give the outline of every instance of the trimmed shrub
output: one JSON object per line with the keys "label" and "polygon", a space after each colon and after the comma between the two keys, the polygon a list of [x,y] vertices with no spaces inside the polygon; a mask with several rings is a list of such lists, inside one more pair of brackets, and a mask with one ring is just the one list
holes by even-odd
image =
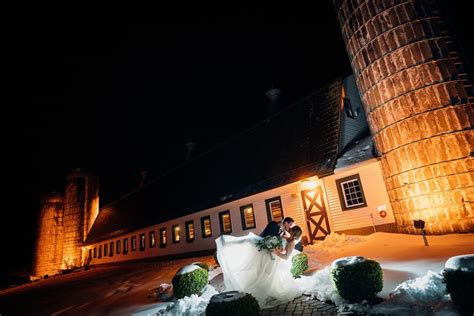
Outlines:
{"label": "trimmed shrub", "polygon": [[446,290],[448,294],[450,294],[452,300],[460,309],[464,313],[470,315],[474,314],[474,272],[470,271],[463,271],[460,269],[443,269],[443,277],[446,284]]}
{"label": "trimmed shrub", "polygon": [[207,263],[201,262],[193,262],[195,263],[191,263],[198,266],[207,271],[209,271],[209,265]]}
{"label": "trimmed shrub", "polygon": [[208,271],[198,267],[198,268],[190,272],[183,274],[176,274],[172,280],[174,296],[178,299],[195,294],[199,295],[204,287],[208,284]]}
{"label": "trimmed shrub", "polygon": [[308,263],[308,258],[306,254],[307,253],[302,252],[292,257],[292,265],[291,272],[294,278],[300,278],[301,275],[309,268]]}
{"label": "trimmed shrub", "polygon": [[364,261],[333,268],[331,272],[332,279],[336,290],[342,297],[352,303],[359,302],[366,300],[370,302],[375,300],[376,296],[383,288],[383,281],[382,270],[378,262],[371,260],[366,260]]}
{"label": "trimmed shrub", "polygon": [[251,294],[234,291],[229,291],[212,296],[208,305],[206,309],[206,316],[214,316],[219,315],[234,316],[243,315],[254,316],[260,315],[260,308],[257,301]]}

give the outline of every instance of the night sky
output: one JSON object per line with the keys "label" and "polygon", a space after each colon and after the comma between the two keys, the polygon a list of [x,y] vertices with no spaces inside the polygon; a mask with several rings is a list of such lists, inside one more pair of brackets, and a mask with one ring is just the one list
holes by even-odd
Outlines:
{"label": "night sky", "polygon": [[[37,15],[10,29],[13,35],[12,56],[7,63],[12,72],[7,88],[20,104],[11,107],[11,113],[3,116],[7,149],[4,173],[13,192],[10,199],[16,202],[1,212],[7,215],[0,225],[2,245],[10,260],[2,260],[8,269],[21,270],[31,261],[35,228],[40,196],[52,190],[63,192],[67,173],[79,167],[91,169],[100,177],[101,206],[139,186],[141,170],[147,170],[152,178],[184,161],[185,142],[196,142],[196,152],[204,151],[224,139],[264,118],[266,111],[265,92],[274,85],[283,90],[287,101],[299,98],[323,85],[335,77],[348,74],[351,70],[331,1],[320,1],[317,8],[229,9],[225,10],[163,13],[154,22],[164,23],[141,25],[103,19],[99,22],[86,19]],[[454,28],[468,56],[472,56],[474,31],[468,27],[468,4],[452,1],[444,7],[451,15]]]}

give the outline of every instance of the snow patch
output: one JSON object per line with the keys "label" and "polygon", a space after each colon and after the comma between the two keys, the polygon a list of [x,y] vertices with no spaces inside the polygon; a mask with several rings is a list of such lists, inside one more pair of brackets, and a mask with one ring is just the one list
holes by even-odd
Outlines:
{"label": "snow patch", "polygon": [[341,297],[336,291],[333,284],[331,276],[331,267],[328,266],[323,269],[318,271],[310,276],[301,276],[301,278],[295,280],[304,294],[312,296],[323,302],[328,300],[334,302],[338,306],[345,304],[346,300]]}
{"label": "snow patch", "polygon": [[335,260],[331,265],[332,269],[337,268],[344,266],[354,265],[358,263],[364,262],[368,259],[367,258],[360,256],[350,256],[348,257],[340,258]]}
{"label": "snow patch", "polygon": [[456,270],[459,269],[466,272],[474,272],[474,254],[468,254],[466,255],[461,255],[452,257],[447,260],[445,264],[445,268],[448,269],[452,269]]}
{"label": "snow patch", "polygon": [[363,236],[353,236],[342,234],[335,233],[331,233],[327,235],[324,241],[317,242],[312,245],[306,246],[304,250],[308,255],[309,263],[308,261],[310,267],[323,267],[326,265],[321,263],[321,260],[325,258],[329,258],[337,256],[337,253],[343,251],[349,247],[365,242],[367,237]]}
{"label": "snow patch", "polygon": [[158,300],[165,301],[172,297],[172,285],[167,283],[161,283],[159,287],[155,289],[153,294],[152,297],[154,297],[158,299]]}
{"label": "snow patch", "polygon": [[446,288],[441,274],[429,270],[424,276],[403,282],[396,287],[394,291],[390,294],[389,299],[382,303],[374,306],[370,311],[375,313],[409,315],[440,315],[458,315],[455,306],[449,303],[450,299],[446,292]]}
{"label": "snow patch", "polygon": [[358,236],[335,233],[333,232],[326,236],[325,241],[318,242],[305,248],[305,252],[310,252],[315,249],[326,249],[330,250],[334,248],[340,248],[345,247],[356,244],[362,242],[366,240],[366,236]]}
{"label": "snow patch", "polygon": [[181,269],[180,268],[176,274],[177,275],[183,275],[191,272],[201,268],[201,267],[198,266],[194,264],[190,264],[190,265],[183,266]]}
{"label": "snow patch", "polygon": [[211,280],[218,275],[222,273],[222,271],[220,267],[219,267],[212,269],[209,271],[208,278],[209,282]]}
{"label": "snow patch", "polygon": [[441,301],[446,293],[446,287],[441,274],[430,270],[425,276],[403,282],[397,286],[390,296],[389,300],[411,303],[417,302],[420,303],[425,303],[429,304]]}
{"label": "snow patch", "polygon": [[164,308],[158,311],[153,316],[165,315],[169,316],[174,315],[186,316],[197,315],[203,315],[212,296],[219,293],[210,285],[206,285],[201,296],[195,294],[183,298],[178,300],[177,301],[166,306],[163,306]]}

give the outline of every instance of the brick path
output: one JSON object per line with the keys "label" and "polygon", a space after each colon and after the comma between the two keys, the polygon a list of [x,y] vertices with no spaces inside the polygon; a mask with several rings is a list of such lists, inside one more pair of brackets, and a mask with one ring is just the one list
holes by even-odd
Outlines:
{"label": "brick path", "polygon": [[267,315],[316,315],[321,316],[338,315],[336,306],[328,304],[322,302],[307,296],[302,296],[297,298],[290,302],[271,308],[262,310],[262,315],[266,316]]}

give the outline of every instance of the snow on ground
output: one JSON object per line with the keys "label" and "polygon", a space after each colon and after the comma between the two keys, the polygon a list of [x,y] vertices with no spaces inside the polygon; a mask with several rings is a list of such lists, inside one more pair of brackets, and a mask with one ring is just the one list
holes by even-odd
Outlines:
{"label": "snow on ground", "polygon": [[[330,299],[342,307],[345,301],[334,291],[329,277],[331,263],[338,258],[352,256],[363,256],[377,261],[383,266],[384,286],[381,296],[389,300],[371,309],[377,312],[384,313],[428,315],[435,313],[441,315],[457,315],[449,298],[441,295],[444,290],[438,275],[449,257],[474,253],[474,234],[457,234],[427,237],[430,246],[425,247],[421,236],[383,233],[376,233],[368,236],[353,236],[330,234],[325,241],[305,247],[304,251],[308,254],[311,269],[307,276],[297,281],[316,297],[322,300]],[[138,263],[109,267],[100,267],[55,277],[6,290],[0,291],[0,314],[5,315],[145,315],[168,309],[168,314],[175,314],[179,311],[183,314],[192,314],[203,309],[206,302],[215,291],[216,285],[207,287],[203,298],[193,297],[172,302],[162,302],[156,294],[158,287],[165,289],[176,272],[183,266],[198,261],[214,265],[213,257],[209,256],[161,262]],[[209,272],[209,279],[219,278],[220,268]],[[353,306],[354,309],[364,310],[364,306]]]}
{"label": "snow on ground", "polygon": [[349,256],[363,256],[379,262],[383,268],[384,286],[381,296],[386,298],[397,285],[406,280],[425,276],[429,270],[439,272],[443,269],[446,261],[453,256],[474,253],[474,234],[455,234],[431,236],[427,236],[429,246],[424,246],[422,235],[395,234],[378,232],[367,236],[352,236],[341,234],[330,234],[325,241],[306,247],[304,251],[308,254],[310,267],[320,268],[330,265],[336,259]]}
{"label": "snow on ground", "polygon": [[[474,234],[457,234],[434,236],[428,236],[429,246],[425,246],[421,236],[400,234],[380,233],[375,233],[368,236],[349,236],[342,234],[331,234],[324,241],[304,248],[309,257],[310,267],[328,267],[336,259],[349,256],[363,256],[379,262],[383,270],[384,286],[380,296],[388,300],[373,308],[371,312],[387,313],[401,315],[408,315],[412,314],[429,315],[433,313],[443,315],[457,315],[455,309],[445,292],[445,287],[440,274],[449,258],[455,256],[474,253]],[[330,280],[328,280],[329,270],[325,268],[315,272],[311,278],[319,278],[310,292],[319,299],[329,299],[341,306],[347,305],[342,298],[333,291]],[[356,310],[368,311],[363,306],[351,306]],[[312,280],[306,280],[308,284]]]}
{"label": "snow on ground", "polygon": [[219,293],[212,285],[207,285],[200,296],[194,294],[189,297],[185,297],[176,301],[160,303],[156,305],[149,309],[133,314],[135,316],[162,316],[160,315],[168,316],[179,315],[184,316],[203,315],[212,296]]}
{"label": "snow on ground", "polygon": [[194,264],[189,264],[191,265],[187,265],[181,268],[177,271],[176,275],[183,275],[191,272],[195,270],[200,269],[200,267]]}
{"label": "snow on ground", "polygon": [[461,255],[453,257],[450,258],[445,264],[445,268],[448,269],[454,270],[459,269],[467,272],[469,271],[474,272],[474,254],[470,254],[472,255]]}

